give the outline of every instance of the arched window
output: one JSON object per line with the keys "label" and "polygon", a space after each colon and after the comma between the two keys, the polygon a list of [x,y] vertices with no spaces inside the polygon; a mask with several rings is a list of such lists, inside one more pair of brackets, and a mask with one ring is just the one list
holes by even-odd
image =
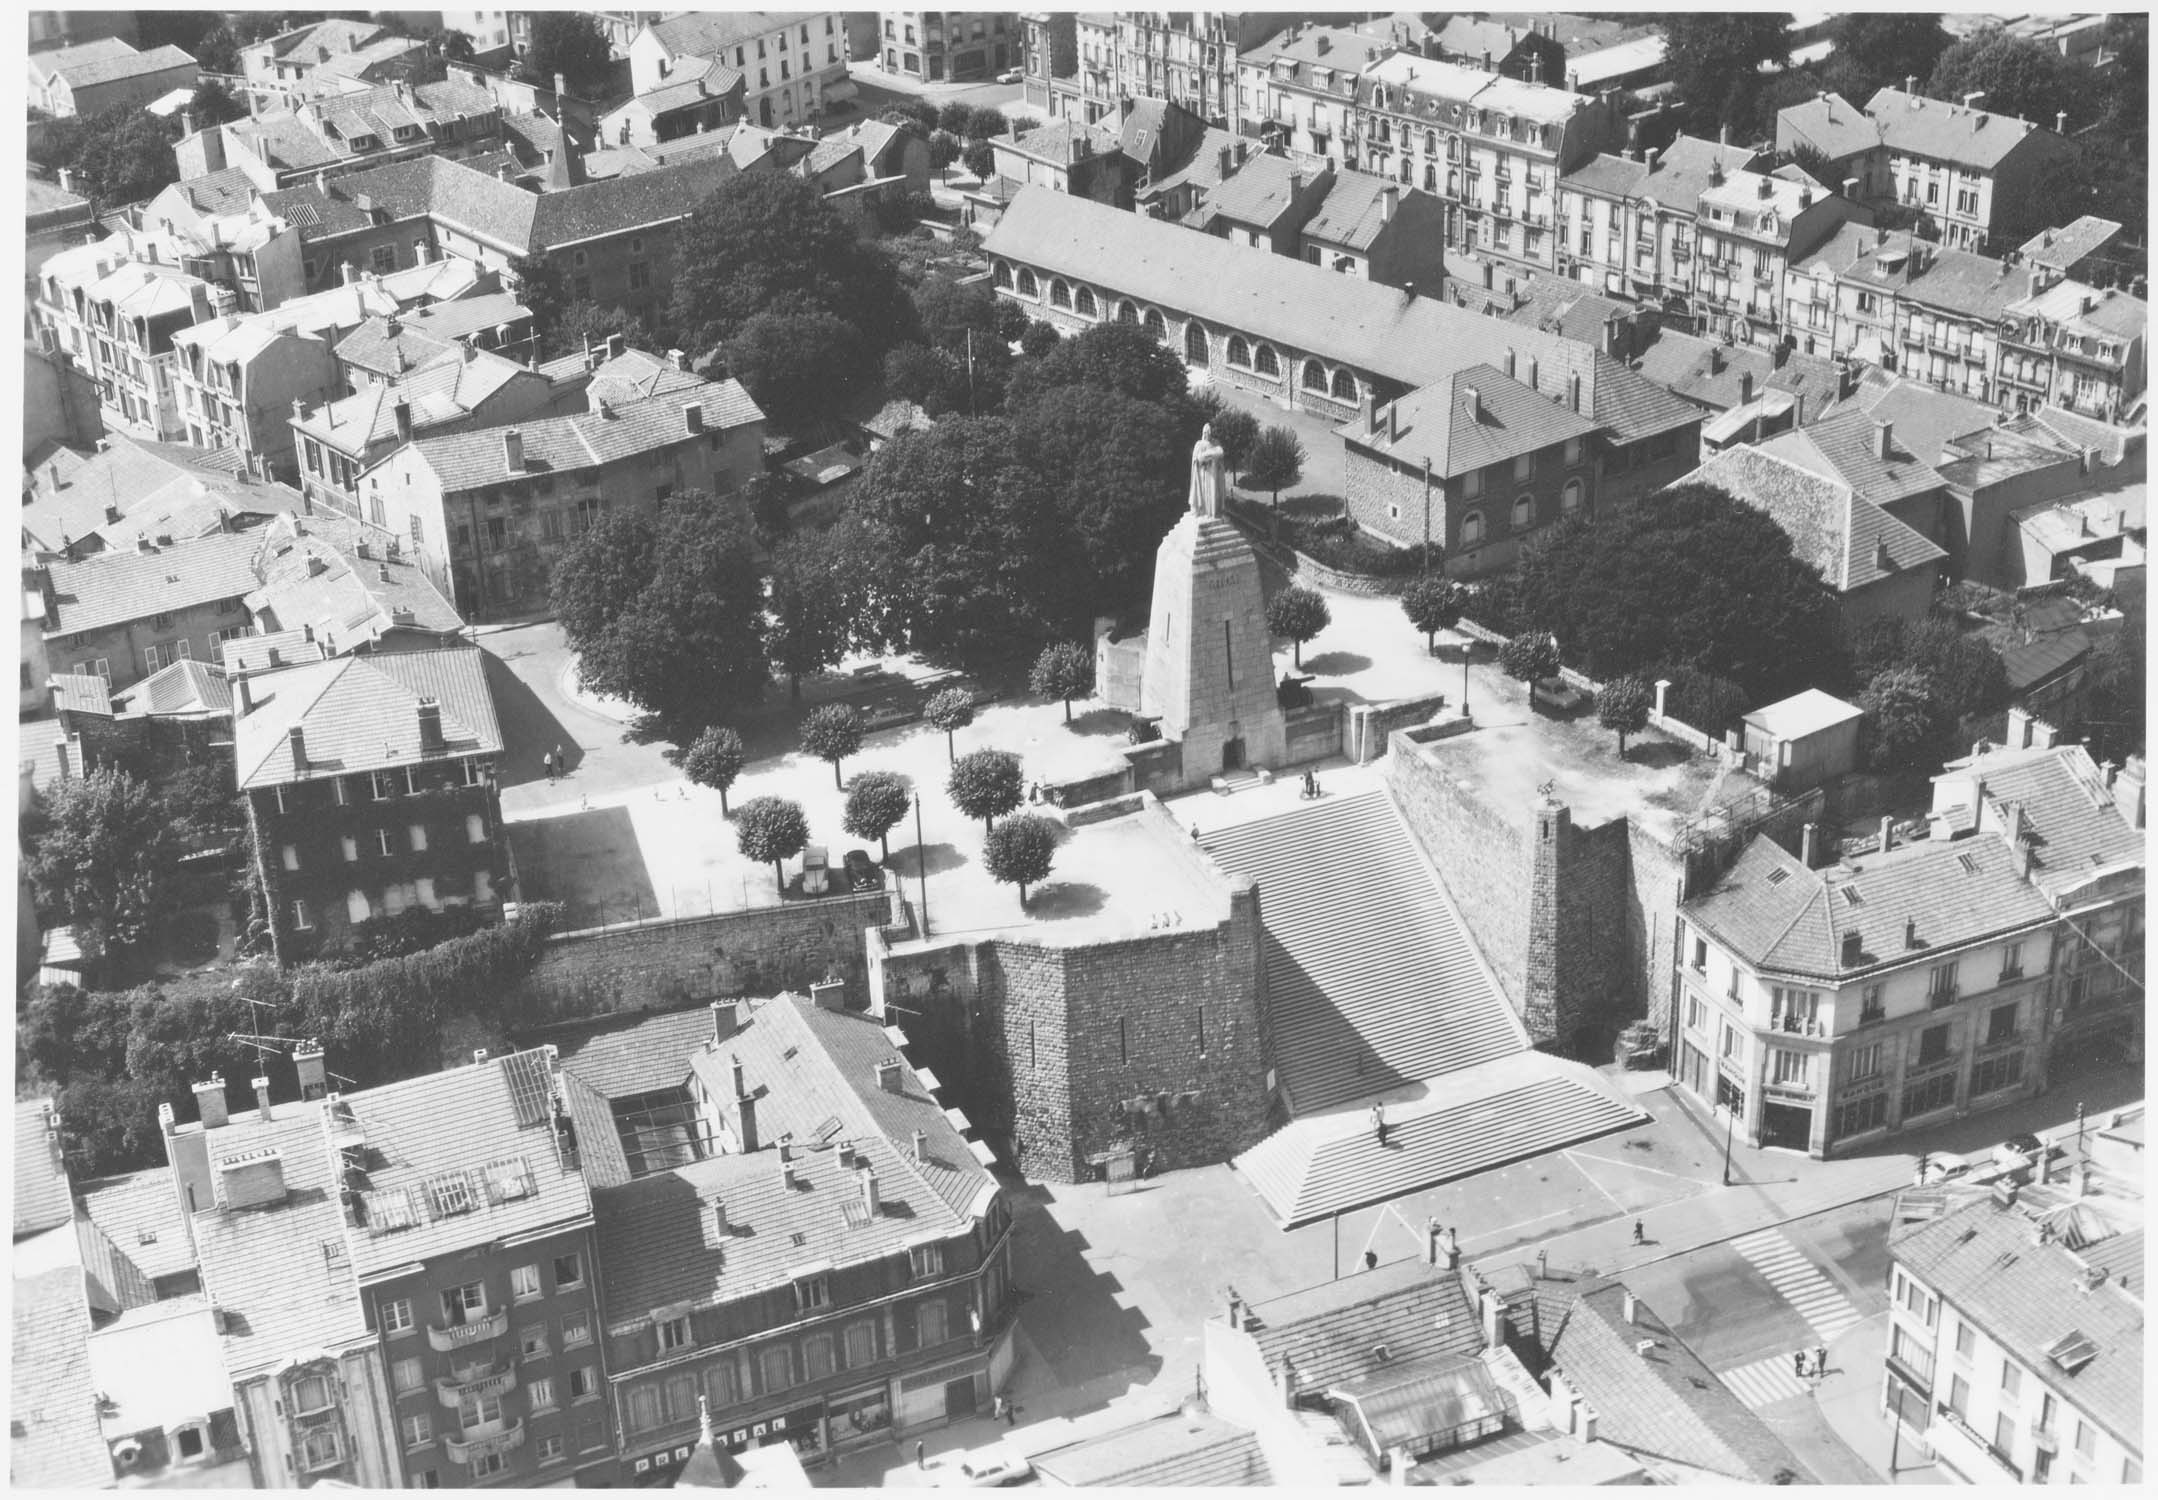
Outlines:
{"label": "arched window", "polygon": [[1437,178],[1434,166],[1428,163],[1424,166],[1423,177],[1423,189],[1427,192],[1437,193]]}
{"label": "arched window", "polygon": [[1281,373],[1280,361],[1274,349],[1269,345],[1261,343],[1257,348],[1254,366],[1259,374],[1271,377],[1279,377]]}
{"label": "arched window", "polygon": [[1585,493],[1585,487],[1579,478],[1568,480],[1563,488],[1561,498],[1561,508],[1563,513],[1572,513],[1580,509]]}
{"label": "arched window", "polygon": [[1186,358],[1189,363],[1203,367],[1209,363],[1208,341],[1205,329],[1196,319],[1186,324],[1184,343]]}
{"label": "arched window", "polygon": [[1533,525],[1535,508],[1533,496],[1526,494],[1518,496],[1512,507],[1511,522],[1513,529],[1517,531],[1527,529]]}
{"label": "arched window", "polygon": [[1463,517],[1461,525],[1461,544],[1465,546],[1476,545],[1484,539],[1484,518],[1481,510],[1469,510]]}
{"label": "arched window", "polygon": [[1233,335],[1228,339],[1226,355],[1228,361],[1231,365],[1249,367],[1251,363],[1251,356],[1249,346],[1242,336]]}
{"label": "arched window", "polygon": [[1424,151],[1426,155],[1436,155],[1438,151],[1437,138],[1434,131],[1426,130],[1424,137]]}
{"label": "arched window", "polygon": [[1090,288],[1082,286],[1075,292],[1075,310],[1081,314],[1088,316],[1098,316],[1098,302]]}
{"label": "arched window", "polygon": [[994,284],[1000,289],[1011,289],[1013,285],[1013,277],[1011,269],[1007,263],[999,261],[994,268]]}
{"label": "arched window", "polygon": [[1307,360],[1303,368],[1302,381],[1304,388],[1324,394],[1328,387],[1327,375],[1323,366],[1317,360]]}
{"label": "arched window", "polygon": [[1071,287],[1061,279],[1052,281],[1050,288],[1050,302],[1052,306],[1068,309],[1072,307]]}
{"label": "arched window", "polygon": [[1022,267],[1017,273],[1017,289],[1023,296],[1034,297],[1039,296],[1039,285],[1033,271]]}
{"label": "arched window", "polygon": [[1355,377],[1346,370],[1336,370],[1332,376],[1331,393],[1336,399],[1353,403],[1359,401],[1359,391]]}
{"label": "arched window", "polygon": [[1144,331],[1158,339],[1166,338],[1166,323],[1160,312],[1154,309],[1148,309],[1141,320]]}
{"label": "arched window", "polygon": [[1138,311],[1136,305],[1127,298],[1119,302],[1117,310],[1117,322],[1135,325],[1138,321]]}

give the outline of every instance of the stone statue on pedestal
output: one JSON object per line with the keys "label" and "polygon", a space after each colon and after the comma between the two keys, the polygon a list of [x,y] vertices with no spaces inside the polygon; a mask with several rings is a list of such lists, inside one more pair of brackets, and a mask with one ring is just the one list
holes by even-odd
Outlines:
{"label": "stone statue on pedestal", "polygon": [[1226,489],[1223,448],[1214,440],[1210,423],[1204,427],[1192,451],[1190,485],[1188,503],[1191,512],[1202,517],[1220,517],[1224,512]]}

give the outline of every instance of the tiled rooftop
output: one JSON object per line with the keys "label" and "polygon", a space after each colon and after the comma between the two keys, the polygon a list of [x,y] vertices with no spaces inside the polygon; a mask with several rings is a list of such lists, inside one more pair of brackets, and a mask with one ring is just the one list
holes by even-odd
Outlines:
{"label": "tiled rooftop", "polygon": [[[687,431],[683,409],[691,392],[686,391],[617,408],[607,416],[596,412],[524,422],[512,429],[488,429],[417,440],[409,450],[440,478],[444,493],[455,493],[509,478],[503,435],[512,430],[520,435],[525,473],[558,474],[590,469],[702,438]],[[695,393],[703,406],[703,433],[719,433],[764,420],[762,412],[739,383],[731,379],[708,384]]]}
{"label": "tiled rooftop", "polygon": [[62,1161],[58,1131],[48,1126],[53,1107],[50,1099],[35,1098],[18,1100],[14,1109],[13,1179],[14,1231],[15,1239],[67,1224],[73,1213],[69,1185]]}
{"label": "tiled rooftop", "polygon": [[57,561],[49,565],[59,614],[48,630],[48,636],[100,630],[161,611],[178,611],[227,600],[240,601],[256,584],[250,565],[257,539],[249,533],[216,532],[163,546],[151,545],[148,550],[129,549],[97,554],[78,562]]}
{"label": "tiled rooftop", "polygon": [[1291,206],[1291,179],[1308,184],[1313,175],[1294,166],[1285,158],[1262,153],[1250,157],[1208,197],[1206,208],[1211,216],[1248,225],[1271,227]]}
{"label": "tiled rooftop", "polygon": [[[479,650],[465,649],[339,657],[271,672],[249,679],[254,708],[237,721],[235,732],[239,787],[244,790],[416,764],[438,756],[481,756],[501,753],[503,742]],[[416,710],[422,696],[438,701],[445,747],[441,752],[422,751]],[[306,767],[294,768],[289,734],[295,726],[303,729]]]}
{"label": "tiled rooftop", "polygon": [[134,685],[123,695],[123,712],[131,716],[194,716],[230,714],[232,696],[222,666],[189,658],[175,661]]}
{"label": "tiled rooftop", "polygon": [[1204,1412],[1172,1413],[1117,1429],[1034,1457],[1036,1470],[1065,1486],[1111,1486],[1128,1488],[1265,1486],[1274,1482],[1254,1432]]}
{"label": "tiled rooftop", "polygon": [[195,1268],[194,1252],[187,1235],[184,1213],[168,1167],[161,1166],[82,1184],[79,1194],[84,1215],[103,1232],[146,1278],[155,1279],[178,1275]]}
{"label": "tiled rooftop", "polygon": [[2123,226],[2118,222],[2086,214],[2061,227],[2045,229],[2034,235],[2019,248],[2018,256],[2021,261],[2065,270],[2104,249],[2120,235]]}
{"label": "tiled rooftop", "polygon": [[1401,397],[1393,404],[1394,424],[1390,438],[1387,413],[1381,410],[1378,432],[1366,433],[1353,423],[1344,435],[1401,463],[1417,466],[1429,458],[1433,477],[1451,478],[1595,432],[1595,422],[1558,404],[1486,363],[1467,368],[1449,379]]}
{"label": "tiled rooftop", "polygon": [[31,474],[21,513],[25,547],[57,553],[66,541],[101,540],[109,550],[132,546],[138,537],[192,539],[221,529],[225,517],[274,515],[301,510],[302,498],[288,486],[237,479],[233,453],[157,443],[116,433],[107,438],[104,452],[86,453],[60,448]]}
{"label": "tiled rooftop", "polygon": [[[311,632],[326,654],[352,652],[399,628],[448,635],[463,629],[463,619],[408,554],[387,555],[387,534],[325,509],[307,518],[273,523],[256,566],[264,584],[246,598],[258,628],[273,632]],[[297,663],[299,654],[287,652],[284,659]]]}
{"label": "tiled rooftop", "polygon": [[1377,1370],[1383,1364],[1475,1353],[1484,1346],[1481,1316],[1459,1273],[1435,1268],[1421,1259],[1406,1259],[1247,1307],[1247,1327],[1269,1370],[1277,1371],[1285,1354],[1294,1364],[1300,1391],[1322,1393]]}
{"label": "tiled rooftop", "polygon": [[1878,147],[1882,142],[1882,129],[1874,119],[1838,94],[1831,92],[1787,107],[1778,112],[1779,133],[1788,132],[1835,162]]}
{"label": "tiled rooftop", "polygon": [[1881,454],[1875,419],[1863,410],[1846,409],[1804,429],[1779,433],[1761,445],[1758,451],[1848,486],[1861,498],[1881,507],[1944,487],[1945,482],[1923,454],[1891,430],[1886,455]]}
{"label": "tiled rooftop", "polygon": [[1713,456],[1678,482],[1713,486],[1771,517],[1791,539],[1794,554],[1817,572],[1830,587],[1844,594],[1913,570],[1936,566],[1946,553],[1915,530],[1836,479],[1807,468],[1776,450],[1782,437],[1761,448],[1735,446]]}
{"label": "tiled rooftop", "polygon": [[1883,87],[1869,100],[1865,111],[1879,126],[1882,139],[1890,151],[1990,172],[2017,146],[2036,133],[2057,145],[2061,138],[2031,122],[1983,108],[1967,108],[1957,103],[1908,94],[1894,87]]}
{"label": "tiled rooftop", "polygon": [[1995,748],[1953,761],[1936,781],[1936,806],[1969,800],[1960,789],[1974,777],[1982,777],[1989,824],[1999,825],[2001,808],[2020,804],[2033,849],[2032,881],[2058,901],[2099,871],[2141,864],[2145,843],[2143,832],[2130,826],[2086,748],[2069,744],[2045,750],[2019,751]]}

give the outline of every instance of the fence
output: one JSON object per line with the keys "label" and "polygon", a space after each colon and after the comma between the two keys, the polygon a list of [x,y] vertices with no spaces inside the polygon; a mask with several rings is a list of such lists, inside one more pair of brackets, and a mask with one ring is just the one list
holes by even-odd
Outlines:
{"label": "fence", "polygon": [[[1663,694],[1660,689],[1657,695],[1658,707],[1649,714],[1650,727],[1698,751],[1713,755],[1726,753],[1728,747],[1714,736],[1662,711]],[[1512,638],[1463,617],[1452,628],[1458,633],[1502,649]],[[1601,695],[1602,684],[1573,669],[1562,666],[1559,675],[1568,685],[1595,695]]]}

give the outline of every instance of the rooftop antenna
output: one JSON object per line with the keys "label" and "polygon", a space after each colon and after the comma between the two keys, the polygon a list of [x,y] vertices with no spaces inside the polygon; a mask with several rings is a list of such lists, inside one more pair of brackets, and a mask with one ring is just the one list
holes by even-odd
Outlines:
{"label": "rooftop antenna", "polygon": [[[300,1039],[252,1033],[233,1032],[227,1034],[227,1039],[253,1049],[259,1061],[271,1054],[289,1057]],[[356,1080],[326,1068],[326,1076],[340,1084],[350,1087],[359,1087]]]}

